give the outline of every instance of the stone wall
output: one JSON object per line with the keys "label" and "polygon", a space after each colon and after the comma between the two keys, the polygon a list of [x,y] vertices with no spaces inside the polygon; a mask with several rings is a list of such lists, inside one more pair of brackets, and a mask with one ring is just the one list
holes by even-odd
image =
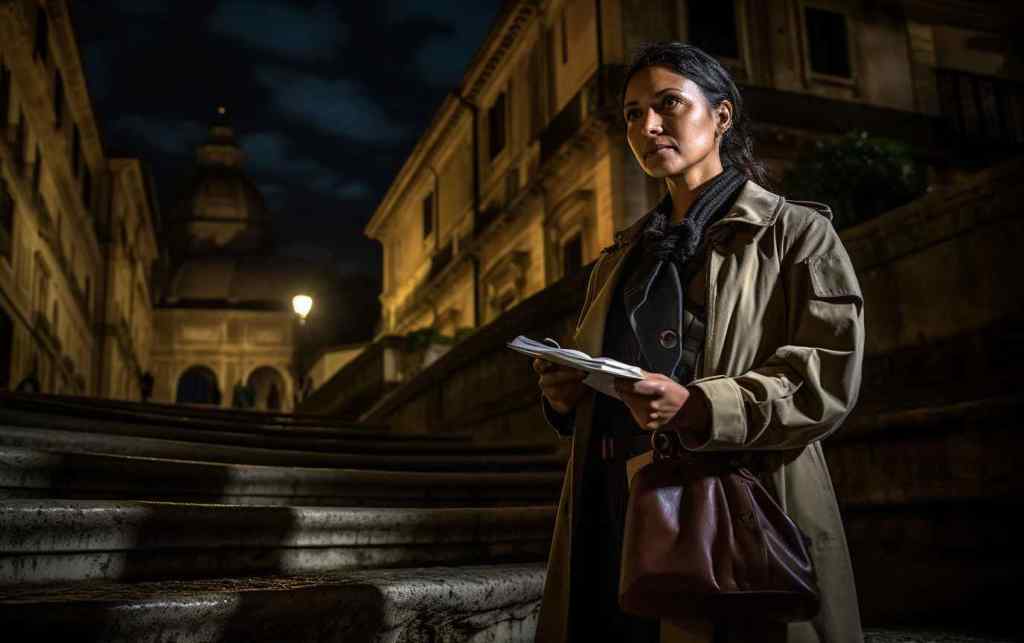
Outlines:
{"label": "stone wall", "polygon": [[[1024,567],[1000,521],[1022,489],[1012,466],[1023,439],[1013,426],[1022,401],[1013,371],[1024,355],[1024,299],[1015,261],[1024,245],[1024,225],[1018,207],[1024,182],[1024,161],[1018,160],[984,171],[955,189],[941,191],[842,233],[863,285],[868,334],[865,377],[859,404],[844,428],[825,446],[847,524],[865,618],[870,622],[940,617],[944,620],[1005,618],[999,607]],[[483,328],[437,362],[381,400],[362,418],[407,433],[472,432],[481,440],[517,438],[555,439],[540,415],[536,379],[528,360],[503,346],[517,334],[565,339],[573,328],[587,275],[579,274],[542,291]]]}

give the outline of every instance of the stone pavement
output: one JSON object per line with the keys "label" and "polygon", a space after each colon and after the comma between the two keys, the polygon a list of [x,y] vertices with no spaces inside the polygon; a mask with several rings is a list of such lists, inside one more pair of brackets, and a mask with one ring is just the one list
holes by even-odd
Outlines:
{"label": "stone pavement", "polygon": [[987,636],[944,632],[894,629],[874,629],[870,628],[865,630],[865,643],[1019,643],[1024,637],[1011,638],[1006,636]]}

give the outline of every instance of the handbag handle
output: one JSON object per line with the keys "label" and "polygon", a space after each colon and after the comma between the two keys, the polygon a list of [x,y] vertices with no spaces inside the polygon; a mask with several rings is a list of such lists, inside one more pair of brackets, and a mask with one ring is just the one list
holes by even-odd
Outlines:
{"label": "handbag handle", "polygon": [[678,459],[684,452],[681,439],[676,430],[656,430],[651,433],[650,441],[655,460]]}

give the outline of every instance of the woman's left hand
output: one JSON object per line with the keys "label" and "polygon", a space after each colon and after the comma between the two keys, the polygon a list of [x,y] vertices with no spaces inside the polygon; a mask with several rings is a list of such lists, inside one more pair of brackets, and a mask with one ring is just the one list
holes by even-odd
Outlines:
{"label": "woman's left hand", "polygon": [[662,428],[674,418],[691,397],[690,391],[672,379],[660,373],[647,373],[643,380],[615,379],[615,387],[622,400],[630,410],[633,417],[639,426],[647,430],[656,430]]}

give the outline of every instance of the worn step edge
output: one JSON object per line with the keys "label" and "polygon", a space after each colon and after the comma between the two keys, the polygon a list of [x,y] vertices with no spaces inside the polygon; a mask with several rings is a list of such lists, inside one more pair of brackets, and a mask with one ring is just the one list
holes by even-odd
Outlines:
{"label": "worn step edge", "polygon": [[999,396],[938,406],[896,410],[879,413],[862,413],[856,412],[830,441],[841,443],[863,440],[877,439],[878,434],[896,430],[903,431],[933,430],[944,425],[953,430],[960,428],[965,424],[977,427],[990,425],[999,420],[1016,417],[1024,406],[1024,399],[1020,396]]}
{"label": "worn step edge", "polygon": [[140,580],[278,574],[306,574],[350,569],[490,562],[516,562],[544,560],[554,522],[554,507],[435,509],[242,507],[234,506],[135,502],[71,501],[4,501],[0,509],[0,585],[30,584],[95,580]]}
{"label": "worn step edge", "polygon": [[59,632],[76,632],[76,640],[112,643],[153,643],[173,640],[179,643],[241,642],[258,640],[297,643],[332,641],[416,641],[425,636],[438,643],[473,641],[533,642],[544,577],[544,565],[538,564],[411,569],[371,570],[303,577],[131,584],[100,583],[32,589],[16,588],[0,593],[0,626],[6,635],[27,639]]}
{"label": "worn step edge", "polygon": [[60,453],[12,447],[0,447],[0,496],[27,498],[37,497],[142,500],[168,500],[236,504],[270,504],[356,506],[447,504],[495,503],[518,504],[556,499],[562,483],[563,473],[559,471],[523,472],[407,472],[228,464],[84,453]]}
{"label": "worn step edge", "polygon": [[273,507],[172,503],[137,501],[0,500],[0,549],[4,554],[68,552],[215,547],[308,547],[462,543],[527,539],[550,536],[556,508],[549,506],[466,508]]}
{"label": "worn step edge", "polygon": [[96,453],[224,463],[387,470],[430,471],[446,470],[499,471],[553,470],[563,468],[565,459],[561,454],[510,455],[506,454],[470,455],[395,455],[322,453],[309,451],[206,444],[176,440],[108,435],[100,435],[55,429],[8,427],[0,427],[0,445],[41,450],[80,453]]}
{"label": "worn step edge", "polygon": [[[356,421],[340,421],[330,416],[296,415],[288,413],[272,414],[244,409],[193,406],[176,404],[130,402],[119,400],[65,396],[48,394],[21,394],[8,391],[0,391],[0,407],[42,411],[47,413],[94,417],[123,418],[145,417],[157,421],[163,420],[187,424],[200,424],[210,422],[227,425],[232,424],[262,429],[300,431],[307,428],[332,432],[336,435],[386,439],[397,436],[384,425],[373,425]],[[466,434],[449,434],[445,439],[464,440],[472,437]]]}
{"label": "worn step edge", "polygon": [[14,412],[3,410],[0,414],[0,427],[36,428],[55,429],[95,435],[108,435],[144,437],[233,446],[248,446],[281,449],[292,449],[300,448],[322,452],[384,454],[418,454],[439,453],[443,454],[534,453],[553,453],[558,446],[556,441],[528,441],[482,443],[447,441],[431,442],[422,440],[406,441],[387,441],[359,440],[299,435],[292,433],[262,434],[238,431],[235,426],[222,429],[188,428],[131,422],[101,421],[36,413]]}
{"label": "worn step edge", "polygon": [[167,413],[152,414],[143,412],[111,411],[84,406],[50,405],[27,404],[20,400],[15,404],[11,404],[5,399],[0,399],[0,418],[15,418],[25,415],[35,416],[42,415],[57,421],[136,424],[177,428],[181,430],[201,430],[226,431],[259,435],[313,437],[319,437],[371,442],[422,443],[448,442],[456,444],[466,444],[471,442],[470,436],[463,434],[428,435],[424,434],[400,434],[367,425],[367,429],[344,429],[330,426],[273,424],[265,425],[242,419],[182,415],[178,416]]}

